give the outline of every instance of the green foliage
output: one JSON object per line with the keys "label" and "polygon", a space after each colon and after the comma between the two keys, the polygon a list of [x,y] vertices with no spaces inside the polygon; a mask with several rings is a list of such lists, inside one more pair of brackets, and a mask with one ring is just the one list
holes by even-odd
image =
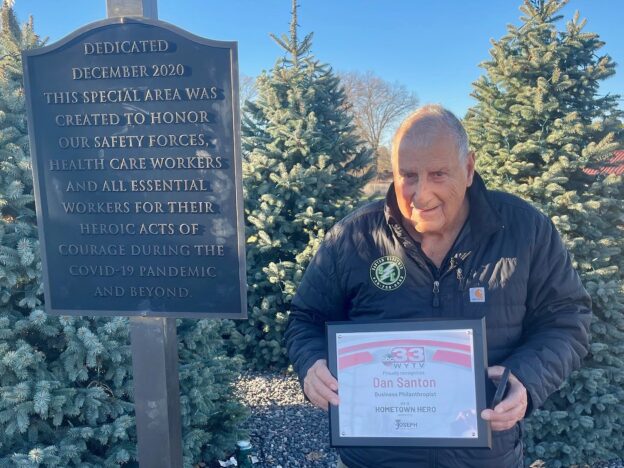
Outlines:
{"label": "green foliage", "polygon": [[180,320],[178,324],[179,355],[180,365],[179,371],[181,396],[181,408],[185,465],[189,466],[202,460],[207,461],[214,460],[233,450],[240,435],[239,427],[246,416],[246,411],[233,394],[233,384],[240,374],[242,363],[239,357],[228,357],[221,337],[232,333],[235,325],[230,321],[204,320]]}
{"label": "green foliage", "polygon": [[492,44],[491,59],[482,64],[487,73],[474,83],[473,95],[479,103],[466,114],[466,125],[478,159],[478,169],[491,187],[514,193],[528,200],[550,216],[562,235],[584,284],[593,299],[592,346],[582,369],[574,373],[557,393],[527,421],[526,441],[528,460],[542,459],[550,466],[557,467],[614,458],[622,455],[624,448],[624,259],[622,254],[624,246],[624,181],[618,176],[590,176],[585,170],[601,166],[623,142],[622,113],[617,106],[618,95],[599,96],[599,82],[615,73],[615,65],[609,56],[598,53],[603,44],[595,33],[584,32],[585,21],[580,21],[578,12],[561,32],[556,25],[564,0],[524,0],[522,27],[509,26],[507,35]]}
{"label": "green foliage", "polygon": [[299,43],[296,37],[296,11],[294,10],[290,37],[284,36],[277,41],[287,54],[268,72],[263,73],[257,80],[258,96],[254,103],[248,102],[242,126],[244,188],[246,204],[245,213],[246,217],[249,320],[240,324],[239,346],[243,349],[250,364],[258,368],[271,366],[284,367],[288,364],[282,338],[287,319],[290,303],[304,271],[328,229],[339,219],[354,208],[361,196],[361,189],[371,177],[371,151],[363,148],[350,118],[344,109],[345,94],[331,68],[318,62],[310,53],[311,34]]}
{"label": "green foliage", "polygon": [[[4,1],[0,10],[0,362],[0,467],[110,467],[136,463],[136,435],[132,397],[132,375],[128,320],[124,318],[48,317],[43,310],[42,281],[25,113],[20,50],[40,46],[40,41],[34,33],[32,21],[20,29],[9,2]],[[243,416],[243,408],[231,398],[232,383],[240,367],[240,361],[226,358],[221,337],[231,332],[232,322],[180,321],[179,333],[180,375],[185,465],[213,459],[234,447],[237,424]]]}

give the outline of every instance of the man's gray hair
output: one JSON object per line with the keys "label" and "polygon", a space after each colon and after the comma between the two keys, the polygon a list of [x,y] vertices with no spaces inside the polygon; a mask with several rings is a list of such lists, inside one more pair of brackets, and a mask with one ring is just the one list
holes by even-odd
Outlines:
{"label": "man's gray hair", "polygon": [[460,161],[465,162],[469,153],[469,146],[467,134],[461,122],[453,113],[442,106],[437,104],[429,104],[421,107],[404,120],[397,131],[393,139],[392,146],[392,150],[393,158],[398,149],[398,145],[400,141],[413,125],[417,122],[422,131],[410,133],[409,137],[412,142],[418,146],[429,146],[433,143],[433,139],[438,136],[436,130],[443,126],[448,130],[455,140],[456,145]]}

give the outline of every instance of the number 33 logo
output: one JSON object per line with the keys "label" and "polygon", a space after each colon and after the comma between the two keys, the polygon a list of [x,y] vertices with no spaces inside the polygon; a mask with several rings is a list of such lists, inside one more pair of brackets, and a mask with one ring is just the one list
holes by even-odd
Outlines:
{"label": "number 33 logo", "polygon": [[424,351],[424,347],[396,347],[391,350],[391,354],[394,362],[421,362],[425,360]]}

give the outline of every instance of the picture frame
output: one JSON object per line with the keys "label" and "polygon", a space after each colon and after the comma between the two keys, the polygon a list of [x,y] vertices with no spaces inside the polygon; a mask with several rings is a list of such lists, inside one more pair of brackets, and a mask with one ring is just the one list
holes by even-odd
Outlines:
{"label": "picture frame", "polygon": [[484,318],[478,319],[420,320],[377,322],[327,322],[326,327],[328,350],[328,368],[339,384],[339,405],[329,407],[330,441],[331,446],[398,446],[491,448],[491,428],[479,415],[486,406],[487,350]]}

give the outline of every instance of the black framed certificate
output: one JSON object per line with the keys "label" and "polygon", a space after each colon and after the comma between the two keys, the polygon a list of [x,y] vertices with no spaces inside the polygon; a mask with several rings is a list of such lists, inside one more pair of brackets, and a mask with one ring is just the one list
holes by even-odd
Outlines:
{"label": "black framed certificate", "polygon": [[328,367],[338,381],[340,404],[336,406],[330,405],[330,442],[332,446],[412,446],[435,447],[491,447],[491,431],[488,423],[479,416],[486,407],[487,350],[484,319],[469,320],[448,320],[402,321],[366,323],[358,322],[331,322],[326,325],[328,348]]}

